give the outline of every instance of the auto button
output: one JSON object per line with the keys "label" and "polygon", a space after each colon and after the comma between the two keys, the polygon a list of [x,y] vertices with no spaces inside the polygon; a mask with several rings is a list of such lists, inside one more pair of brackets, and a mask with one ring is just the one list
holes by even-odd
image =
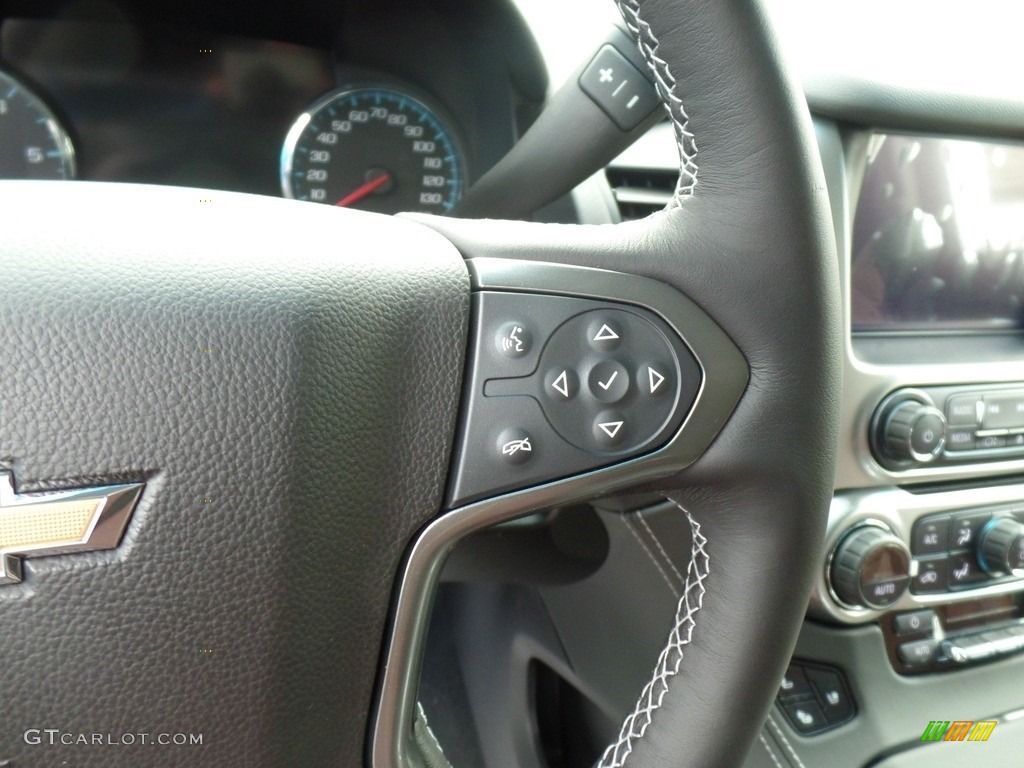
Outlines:
{"label": "auto button", "polygon": [[884,608],[896,602],[906,589],[910,580],[910,556],[904,544],[887,529],[878,524],[865,524],[849,532],[839,543],[833,553],[830,571],[830,583],[837,597],[847,605],[871,608]]}

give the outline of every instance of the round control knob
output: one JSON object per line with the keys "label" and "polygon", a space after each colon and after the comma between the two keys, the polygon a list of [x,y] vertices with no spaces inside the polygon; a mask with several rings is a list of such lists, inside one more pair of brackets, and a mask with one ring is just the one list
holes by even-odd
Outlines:
{"label": "round control knob", "polygon": [[978,541],[978,562],[984,570],[993,575],[1007,575],[1024,576],[1024,525],[1012,518],[1004,517],[991,520],[981,531]]}
{"label": "round control knob", "polygon": [[910,578],[910,554],[906,546],[887,529],[874,525],[865,525],[850,532],[840,541],[833,553],[829,576],[832,589],[836,597],[847,605],[875,609],[888,607],[897,601],[907,589]]}
{"label": "round control knob", "polygon": [[907,400],[892,407],[884,419],[880,442],[882,448],[892,459],[922,463],[931,462],[941,453],[946,441],[946,420],[942,412],[928,404],[913,400]]}

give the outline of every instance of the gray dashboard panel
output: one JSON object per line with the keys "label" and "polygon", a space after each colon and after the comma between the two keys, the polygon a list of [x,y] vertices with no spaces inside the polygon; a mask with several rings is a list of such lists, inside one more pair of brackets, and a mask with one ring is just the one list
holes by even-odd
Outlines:
{"label": "gray dashboard panel", "polygon": [[[1005,713],[1013,714],[1024,705],[1024,691],[1006,681],[1024,679],[1024,656],[952,673],[927,675],[911,678],[898,676],[889,665],[881,631],[874,625],[852,629],[842,629],[807,621],[799,637],[793,657],[840,667],[845,673],[859,712],[851,723],[821,735],[807,738],[795,734],[776,707],[771,716],[800,762],[795,762],[785,746],[772,754],[777,760],[784,757],[794,765],[815,766],[874,766],[887,754],[893,755],[880,765],[890,768],[981,765],[999,766],[1019,764],[1019,750],[1024,740],[1024,730],[1017,724],[1011,726],[1001,720],[988,743],[960,743],[949,761],[933,762],[935,744],[919,750],[921,736],[931,720],[970,720],[1001,719]],[[766,747],[755,747],[746,764],[747,768],[772,765],[766,758]],[[944,758],[946,745],[939,745]],[[765,733],[775,732],[769,725]]]}

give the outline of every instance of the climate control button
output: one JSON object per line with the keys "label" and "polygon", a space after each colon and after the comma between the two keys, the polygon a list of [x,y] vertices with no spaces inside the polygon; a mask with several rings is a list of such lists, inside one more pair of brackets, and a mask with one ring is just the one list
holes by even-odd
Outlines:
{"label": "climate control button", "polygon": [[903,542],[885,528],[879,525],[869,524],[855,529],[846,535],[834,550],[829,575],[832,588],[836,596],[847,605],[876,609],[888,607],[897,601],[907,589],[910,579],[910,554]]}
{"label": "climate control button", "polygon": [[1009,516],[991,520],[981,531],[978,541],[978,562],[989,573],[996,576],[1010,574],[1017,576],[1024,576],[1024,525]]}

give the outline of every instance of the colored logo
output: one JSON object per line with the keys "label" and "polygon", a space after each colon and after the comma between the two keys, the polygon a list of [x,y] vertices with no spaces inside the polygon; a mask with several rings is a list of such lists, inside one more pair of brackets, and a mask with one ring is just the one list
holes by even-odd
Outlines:
{"label": "colored logo", "polygon": [[987,741],[997,725],[997,721],[989,720],[985,721],[930,721],[919,740],[928,742],[935,741]]}

